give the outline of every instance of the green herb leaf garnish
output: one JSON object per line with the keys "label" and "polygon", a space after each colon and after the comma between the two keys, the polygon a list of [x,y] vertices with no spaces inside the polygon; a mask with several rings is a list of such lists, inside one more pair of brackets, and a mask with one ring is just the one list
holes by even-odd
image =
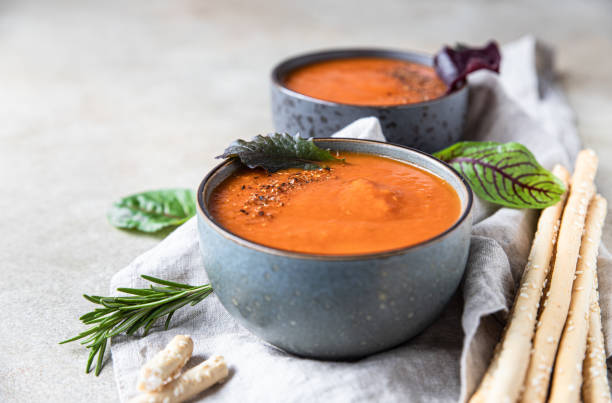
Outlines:
{"label": "green herb leaf garnish", "polygon": [[524,146],[515,142],[506,143],[490,142],[460,142],[434,154],[434,156],[448,163],[461,173],[471,186],[475,193],[483,199],[496,204],[514,208],[532,208],[541,209],[554,204],[560,200],[560,196],[565,192],[565,188],[559,179],[539,164],[531,152]]}
{"label": "green herb leaf garnish", "polygon": [[86,366],[86,372],[90,373],[93,360],[97,357],[95,368],[95,376],[99,375],[103,365],[103,358],[108,339],[122,333],[130,335],[143,328],[143,335],[147,334],[155,323],[161,318],[166,317],[164,327],[167,331],[172,316],[174,312],[187,304],[196,305],[213,292],[211,285],[193,286],[164,280],[142,274],[143,279],[157,284],[144,289],[124,288],[118,288],[117,290],[132,296],[112,297],[107,297],[83,295],[88,301],[102,306],[80,317],[82,323],[91,327],[72,338],[59,342],[62,344],[82,339],[81,344],[85,345],[90,351]]}
{"label": "green herb leaf garnish", "polygon": [[127,229],[133,229],[149,233],[156,232],[167,227],[180,225],[196,214],[195,193],[189,189],[166,189],[144,192],[124,197],[113,204],[107,215],[109,222],[115,227]]}
{"label": "green herb leaf garnish", "polygon": [[324,168],[319,162],[330,161],[343,161],[336,158],[327,150],[317,147],[312,139],[303,139],[298,135],[292,136],[288,134],[275,133],[267,136],[258,135],[251,141],[238,140],[232,143],[218,158],[239,158],[242,163],[250,168],[262,168],[269,172],[275,172],[283,169],[298,168],[309,170]]}

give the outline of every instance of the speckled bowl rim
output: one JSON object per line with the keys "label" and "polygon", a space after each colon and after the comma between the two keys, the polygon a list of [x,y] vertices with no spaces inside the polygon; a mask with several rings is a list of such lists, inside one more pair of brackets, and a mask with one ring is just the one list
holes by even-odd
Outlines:
{"label": "speckled bowl rim", "polygon": [[[304,66],[325,60],[344,59],[354,57],[378,57],[404,60],[426,65],[432,67],[433,56],[426,53],[385,48],[336,48],[316,51],[295,55],[283,60],[274,67],[271,73],[271,82],[274,87],[288,96],[323,105],[339,107],[348,107],[366,109],[379,109],[383,110],[398,109],[409,109],[426,106],[433,105],[467,90],[467,80],[456,90],[431,100],[415,103],[391,105],[359,105],[347,103],[342,103],[324,100],[316,98],[291,90],[285,86],[282,79],[287,69],[291,71]],[[292,67],[288,69],[287,64],[298,63],[303,58],[303,62]],[[426,60],[429,61],[429,64],[422,63]]]}
{"label": "speckled bowl rim", "polygon": [[[381,146],[393,148],[401,148],[420,155],[431,160],[457,177],[467,193],[467,202],[460,216],[455,223],[440,234],[416,244],[405,247],[374,253],[339,255],[313,254],[285,250],[263,245],[243,238],[229,231],[215,221],[204,202],[204,194],[211,179],[224,168],[237,162],[232,159],[224,161],[212,169],[204,178],[198,187],[197,200],[197,209],[200,216],[214,229],[222,236],[242,246],[264,253],[292,258],[331,261],[353,261],[385,258],[403,254],[427,246],[440,240],[455,231],[470,215],[473,203],[473,193],[467,181],[453,168],[448,164],[422,151],[409,147],[380,141],[346,138],[314,138],[313,141],[338,142],[371,143]],[[429,170],[415,163],[404,161],[403,162],[415,165],[422,169]],[[371,153],[376,155],[385,156],[385,153]],[[459,192],[455,186],[451,185],[456,192]],[[393,158],[400,161],[401,159]],[[434,175],[438,176],[434,171]]]}

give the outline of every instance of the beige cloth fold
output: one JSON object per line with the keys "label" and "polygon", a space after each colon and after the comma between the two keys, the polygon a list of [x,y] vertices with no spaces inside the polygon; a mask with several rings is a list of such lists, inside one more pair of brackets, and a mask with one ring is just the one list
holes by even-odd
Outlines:
{"label": "beige cloth fold", "polygon": [[[462,401],[473,392],[486,368],[503,327],[503,323],[525,263],[536,223],[537,212],[502,208],[478,202],[476,206],[475,222],[468,264],[462,287],[438,320],[420,335],[400,347],[353,362],[327,362],[299,358],[283,352],[261,341],[241,327],[227,314],[214,295],[193,308],[187,308],[175,313],[170,330],[153,332],[146,337],[115,337],[111,349],[120,398],[125,401],[136,393],[136,381],[139,368],[177,334],[191,334],[195,345],[191,366],[215,354],[224,355],[230,367],[230,377],[225,384],[216,386],[198,398],[213,402],[306,402],[315,401],[338,402],[449,402]],[[470,103],[466,136],[468,140],[518,141],[530,148],[544,166],[549,168],[559,162],[570,168],[580,146],[572,113],[554,79],[552,54],[529,36],[504,47],[501,77],[482,71],[470,77]],[[142,287],[146,285],[138,276],[144,274],[195,284],[208,282],[198,250],[196,225],[193,219],[174,231],[170,236],[115,275],[110,283],[112,293],[118,287]],[[602,317],[609,352],[612,331],[610,317],[612,278],[612,261],[607,251],[602,250],[599,260]],[[381,138],[380,126],[374,117],[356,122],[339,133],[344,137]]]}

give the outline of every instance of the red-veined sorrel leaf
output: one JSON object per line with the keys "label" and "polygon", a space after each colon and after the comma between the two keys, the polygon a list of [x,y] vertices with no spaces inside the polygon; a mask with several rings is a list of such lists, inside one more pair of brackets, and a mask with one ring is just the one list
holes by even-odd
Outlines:
{"label": "red-veined sorrel leaf", "polygon": [[513,208],[534,208],[541,209],[556,203],[565,190],[563,185],[559,179],[539,164],[531,152],[524,146],[515,142],[506,143],[488,142],[460,142],[434,154],[434,156],[448,163],[463,175],[470,184],[475,193],[482,198],[490,202]]}
{"label": "red-veined sorrel leaf", "polygon": [[434,60],[434,66],[437,74],[448,87],[447,94],[461,87],[469,73],[482,69],[487,69],[499,73],[499,69],[501,60],[501,55],[498,46],[494,41],[490,41],[485,47],[480,48],[468,47],[459,43],[454,49],[446,46],[435,55]]}

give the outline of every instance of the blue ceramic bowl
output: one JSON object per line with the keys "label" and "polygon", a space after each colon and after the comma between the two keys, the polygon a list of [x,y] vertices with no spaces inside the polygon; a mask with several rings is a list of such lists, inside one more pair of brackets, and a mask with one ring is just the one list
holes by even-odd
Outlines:
{"label": "blue ceramic bowl", "polygon": [[271,76],[271,93],[272,113],[276,132],[299,133],[305,137],[329,137],[334,133],[359,118],[373,116],[379,119],[387,141],[412,147],[428,152],[434,152],[454,144],[462,138],[468,104],[468,89],[465,85],[457,91],[434,100],[412,104],[388,106],[363,106],[337,103],[321,100],[292,91],[284,86],[286,76],[297,68],[313,63],[328,60],[357,57],[378,57],[404,60],[430,66],[434,63],[432,56],[413,52],[379,49],[341,49],[311,53],[293,57],[282,62],[273,69]]}
{"label": "blue ceramic bowl", "polygon": [[208,203],[215,188],[240,167],[240,163],[232,160],[221,163],[206,176],[198,189],[198,230],[204,265],[217,296],[229,313],[243,326],[264,340],[284,350],[298,355],[326,359],[350,359],[364,356],[401,344],[423,330],[439,315],[457,288],[463,275],[468,253],[472,220],[471,210],[473,197],[470,188],[460,175],[446,164],[424,153],[401,146],[367,140],[345,139],[314,139],[318,146],[333,150],[359,152],[385,156],[416,165],[441,177],[455,189],[461,201],[461,216],[452,227],[435,237],[414,246],[373,254],[338,256],[308,254],[285,251],[261,245],[241,238],[216,223],[209,210]]}

